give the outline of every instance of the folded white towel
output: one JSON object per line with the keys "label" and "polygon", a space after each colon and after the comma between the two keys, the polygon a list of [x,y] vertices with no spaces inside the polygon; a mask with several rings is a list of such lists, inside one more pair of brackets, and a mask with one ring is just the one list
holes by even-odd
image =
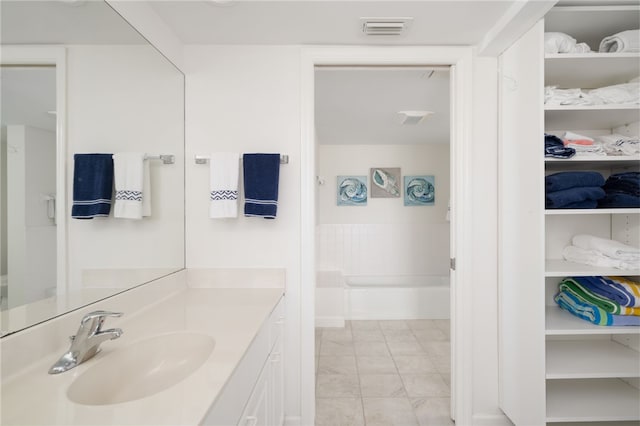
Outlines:
{"label": "folded white towel", "polygon": [[599,45],[599,52],[640,52],[640,30],[628,30],[604,38]]}
{"label": "folded white towel", "polygon": [[587,53],[591,51],[591,48],[585,43],[577,43],[577,40],[567,34],[559,32],[546,32],[544,35],[544,45],[545,53],[557,54],[558,53]]}
{"label": "folded white towel", "polygon": [[114,179],[116,192],[114,210],[114,217],[118,218],[141,219],[143,215],[143,206],[144,161],[145,153],[117,153],[113,155],[114,165]]}
{"label": "folded white towel", "polygon": [[574,235],[572,241],[573,245],[588,250],[595,250],[611,258],[624,261],[636,261],[640,260],[640,248],[635,247],[624,244],[615,240],[606,239],[584,234]]}
{"label": "folded white towel", "polygon": [[239,165],[239,153],[213,153],[210,157],[210,203],[209,214],[210,218],[235,218],[238,214],[238,187]]}
{"label": "folded white towel", "polygon": [[564,248],[563,251],[563,256],[565,260],[572,262],[594,266],[604,268],[614,268],[626,270],[634,270],[639,268],[638,262],[629,262],[608,257],[596,250],[591,250],[571,245]]}
{"label": "folded white towel", "polygon": [[594,89],[588,92],[588,96],[593,103],[597,105],[600,104],[636,104],[640,103],[640,83],[625,83],[623,84],[613,85]]}

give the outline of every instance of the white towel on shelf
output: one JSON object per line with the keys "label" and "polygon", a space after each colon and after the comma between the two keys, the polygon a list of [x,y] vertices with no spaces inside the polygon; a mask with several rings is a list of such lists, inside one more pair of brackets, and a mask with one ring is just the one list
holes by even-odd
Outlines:
{"label": "white towel on shelf", "polygon": [[238,215],[238,189],[239,167],[239,153],[213,153],[210,157],[210,203],[209,214],[210,218],[236,218]]}
{"label": "white towel on shelf", "polygon": [[608,257],[596,250],[591,250],[571,245],[564,248],[562,253],[564,259],[571,262],[589,265],[604,268],[614,268],[626,270],[634,270],[639,268],[638,262],[629,262]]}
{"label": "white towel on shelf", "polygon": [[640,30],[631,30],[623,31],[613,35],[604,38],[599,45],[599,52],[611,53],[618,52],[640,52]]}
{"label": "white towel on shelf", "polygon": [[640,248],[627,245],[615,240],[601,238],[586,234],[580,234],[574,236],[572,240],[573,245],[588,250],[595,250],[611,258],[624,261],[640,261]]}
{"label": "white towel on shelf", "polygon": [[608,155],[627,155],[632,156],[640,154],[640,139],[638,136],[630,137],[614,133],[614,134],[598,136],[597,139],[602,145]]}
{"label": "white towel on shelf", "polygon": [[128,152],[126,153],[117,153],[113,155],[114,167],[114,179],[116,192],[115,196],[114,217],[118,218],[141,219],[143,216],[143,195],[144,173],[144,163],[145,153]]}
{"label": "white towel on shelf", "polygon": [[546,32],[544,35],[544,45],[545,53],[553,54],[562,53],[587,53],[591,51],[591,48],[585,43],[577,43],[577,40],[567,34],[559,32]]}

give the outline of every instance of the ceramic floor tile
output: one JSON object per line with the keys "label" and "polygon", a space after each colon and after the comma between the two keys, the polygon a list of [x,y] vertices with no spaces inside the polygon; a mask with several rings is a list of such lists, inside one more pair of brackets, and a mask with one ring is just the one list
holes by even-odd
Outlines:
{"label": "ceramic floor tile", "polygon": [[323,331],[322,338],[323,340],[336,341],[349,341],[353,340],[351,329],[339,328],[328,328]]}
{"label": "ceramic floor tile", "polygon": [[349,355],[347,356],[322,356],[318,357],[319,361],[318,374],[338,374],[357,375],[358,371],[356,365],[356,359],[354,355]]}
{"label": "ceramic floor tile", "polygon": [[363,398],[363,403],[366,426],[411,426],[418,425],[412,406],[408,398]]}
{"label": "ceramic floor tile", "polygon": [[360,374],[360,381],[361,395],[364,397],[383,397],[400,398],[407,397],[402,381],[399,375],[395,374]]}
{"label": "ceramic floor tile", "polygon": [[427,342],[420,342],[425,351],[430,355],[434,357],[440,357],[449,356],[451,352],[450,351],[450,342],[444,341],[431,341]]}
{"label": "ceramic floor tile", "polygon": [[451,371],[451,360],[449,355],[445,356],[430,356],[430,360],[431,359],[435,366],[437,371],[441,374],[446,375],[450,375]]}
{"label": "ceramic floor tile", "polygon": [[412,331],[408,329],[383,329],[382,332],[387,340],[391,339],[397,340],[416,339]]}
{"label": "ceramic floor tile", "polygon": [[316,401],[316,411],[315,426],[364,426],[364,416],[361,398],[318,398]]}
{"label": "ceramic floor tile", "polygon": [[437,373],[436,367],[428,355],[394,355],[393,359],[400,374],[416,374]]}
{"label": "ceramic floor tile", "polygon": [[450,398],[417,398],[415,399],[411,399],[411,403],[420,426],[451,426],[455,424],[450,417]]}
{"label": "ceramic floor tile", "polygon": [[354,344],[355,348],[355,352],[357,356],[385,356],[390,357],[391,355],[389,351],[385,342],[364,342],[356,341]]}
{"label": "ceramic floor tile", "polygon": [[316,384],[316,397],[321,398],[360,397],[360,390],[359,379],[357,375],[318,374]]}
{"label": "ceramic floor tile", "polygon": [[437,319],[439,320],[434,320],[437,327],[442,330],[450,330],[450,320],[448,319]]}
{"label": "ceramic floor tile", "polygon": [[356,329],[360,330],[367,329],[369,330],[374,329],[380,329],[380,327],[378,321],[364,320],[353,320],[349,322],[349,323],[352,330],[356,330]]}
{"label": "ceramic floor tile", "polygon": [[425,354],[425,351],[418,341],[414,338],[411,340],[408,339],[404,340],[387,340],[387,345],[393,357],[394,356],[424,354]]}
{"label": "ceramic floor tile", "polygon": [[405,320],[409,328],[414,331],[419,330],[427,330],[438,329],[437,324],[435,320],[420,319],[422,320]]}
{"label": "ceramic floor tile", "polygon": [[382,320],[378,321],[381,329],[384,330],[408,330],[409,328],[405,320]]}
{"label": "ceramic floor tile", "polygon": [[380,329],[352,329],[353,341],[375,341],[384,342],[385,340],[384,335]]}
{"label": "ceramic floor tile", "polygon": [[419,330],[413,330],[413,333],[420,343],[425,344],[436,341],[448,341],[447,335],[444,331],[437,329],[423,329]]}
{"label": "ceramic floor tile", "polygon": [[443,380],[447,385],[450,389],[451,387],[451,377],[450,373],[440,373]]}
{"label": "ceramic floor tile", "polygon": [[392,358],[386,356],[382,357],[358,356],[356,359],[359,374],[397,374],[398,371]]}
{"label": "ceramic floor tile", "polygon": [[320,350],[320,356],[335,355],[333,356],[342,355],[354,355],[354,346],[353,342],[349,341],[337,341],[322,340]]}
{"label": "ceramic floor tile", "polygon": [[409,397],[450,397],[450,387],[445,383],[440,374],[431,374],[426,374],[404,375],[401,376],[406,390]]}

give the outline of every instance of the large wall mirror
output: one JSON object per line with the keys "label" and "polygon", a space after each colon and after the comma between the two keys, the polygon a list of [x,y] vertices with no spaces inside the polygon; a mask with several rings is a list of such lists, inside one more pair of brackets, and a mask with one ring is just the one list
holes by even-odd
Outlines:
{"label": "large wall mirror", "polygon": [[[103,0],[77,0],[19,1],[1,0],[0,5],[0,94],[1,98],[0,191],[0,257],[2,332],[4,336],[184,268],[184,75]],[[142,167],[148,170],[142,191],[146,201],[150,201],[148,215],[140,219],[115,217],[113,203],[109,216],[84,219],[71,218],[74,195],[75,154],[110,154],[138,153],[143,155]],[[85,172],[91,180],[99,168],[89,167]]]}

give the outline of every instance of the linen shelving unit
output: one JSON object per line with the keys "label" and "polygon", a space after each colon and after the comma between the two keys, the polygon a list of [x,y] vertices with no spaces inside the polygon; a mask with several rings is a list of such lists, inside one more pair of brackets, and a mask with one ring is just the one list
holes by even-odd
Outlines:
{"label": "linen shelving unit", "polygon": [[[559,281],[568,276],[617,275],[639,281],[640,272],[583,265],[562,260],[562,250],[575,234],[590,234],[638,246],[640,235],[640,208],[577,210],[550,209],[544,210],[545,355],[546,423],[550,424],[574,422],[605,423],[640,421],[640,330],[636,327],[611,327],[597,326],[575,317],[559,308],[553,300]],[[640,75],[640,53],[596,53],[578,54],[547,54],[544,60],[544,85],[565,88],[593,89],[627,82]],[[638,28],[640,10],[638,6],[561,6],[552,9],[545,18],[544,32],[564,32],[597,51],[600,41],[605,37],[625,30]],[[544,132],[560,136],[567,131],[593,136],[615,133],[638,133],[639,105],[608,105],[591,106],[544,106]],[[562,171],[585,170],[601,172],[605,178],[615,172],[640,170],[640,157],[575,157],[566,160],[544,159],[544,174]]]}

